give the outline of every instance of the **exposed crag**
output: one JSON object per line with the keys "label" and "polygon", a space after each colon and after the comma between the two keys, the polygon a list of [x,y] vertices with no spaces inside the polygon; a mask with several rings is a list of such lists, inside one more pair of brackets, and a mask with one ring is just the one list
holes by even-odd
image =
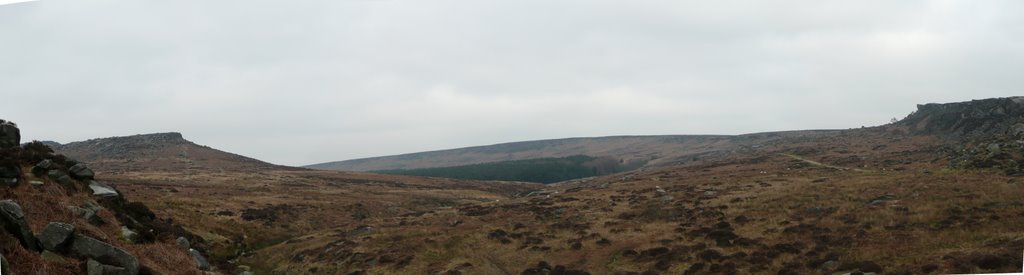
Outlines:
{"label": "exposed crag", "polygon": [[958,138],[972,139],[1015,138],[1024,137],[1024,97],[1009,97],[978,100],[963,102],[939,104],[926,104],[918,105],[918,110],[899,122],[899,124],[909,126],[912,133],[925,134],[932,134]]}
{"label": "exposed crag", "polygon": [[933,135],[945,138],[950,143],[941,152],[949,159],[951,168],[997,168],[1010,175],[1024,175],[1020,165],[1024,158],[1024,97],[1009,97],[978,100],[954,103],[918,105],[918,110],[896,125],[907,126],[911,133]]}
{"label": "exposed crag", "polygon": [[55,154],[51,148],[41,142],[20,143],[20,133],[15,124],[0,120],[0,222],[0,259],[3,263],[3,274],[71,274],[199,274],[202,262],[206,261],[202,253],[174,244],[177,239],[190,240],[200,249],[205,250],[205,242],[169,220],[159,218],[143,204],[127,200],[115,184],[101,181],[86,163]]}

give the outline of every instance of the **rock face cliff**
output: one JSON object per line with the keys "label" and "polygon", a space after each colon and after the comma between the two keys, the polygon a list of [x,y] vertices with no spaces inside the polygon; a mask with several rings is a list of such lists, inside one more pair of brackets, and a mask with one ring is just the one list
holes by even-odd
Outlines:
{"label": "rock face cliff", "polygon": [[909,126],[912,133],[940,135],[970,140],[979,139],[1004,138],[1019,138],[1024,137],[1024,97],[1009,97],[978,100],[963,102],[940,104],[926,104],[918,105],[918,110],[903,120],[899,124]]}
{"label": "rock face cliff", "polygon": [[948,145],[939,153],[946,156],[952,168],[993,168],[1003,170],[1007,175],[1024,176],[1024,134],[1024,97],[1007,97],[941,104],[928,104],[918,105],[918,110],[896,125],[908,127],[910,133],[933,135],[947,139]]}

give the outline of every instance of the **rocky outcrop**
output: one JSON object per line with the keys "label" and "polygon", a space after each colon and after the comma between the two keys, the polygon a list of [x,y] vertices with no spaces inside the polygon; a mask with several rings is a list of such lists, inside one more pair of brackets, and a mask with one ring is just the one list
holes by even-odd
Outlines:
{"label": "rocky outcrop", "polygon": [[[84,163],[56,154],[42,142],[33,142],[20,145],[20,133],[12,122],[0,121],[0,188],[6,183],[12,187],[20,181],[29,181],[34,186],[27,188],[13,188],[2,191],[5,198],[31,198],[35,200],[45,200],[43,204],[29,203],[30,207],[24,209],[12,199],[0,200],[0,239],[7,240],[1,252],[10,252],[19,245],[34,253],[21,253],[13,267],[6,262],[0,263],[0,275],[16,272],[17,274],[34,272],[32,268],[40,268],[40,264],[61,266],[63,273],[88,274],[139,274],[144,268],[150,274],[154,267],[142,267],[137,257],[118,247],[121,241],[108,242],[106,237],[93,238],[89,236],[116,236],[114,232],[108,232],[120,227],[121,236],[128,243],[143,245],[159,240],[169,242],[173,236],[188,236],[203,245],[202,241],[169,220],[158,219],[155,214],[141,203],[126,201],[112,185],[95,180],[95,172]],[[91,223],[78,228],[65,220],[49,223],[36,236],[27,222],[30,218],[53,217],[66,217],[70,213]],[[182,266],[164,270],[194,272],[196,268]],[[202,255],[184,250],[177,256],[194,258]],[[112,215],[114,220],[103,221],[97,211]],[[20,167],[31,167],[31,174],[25,174]],[[34,192],[31,197],[22,196],[21,192]],[[77,192],[89,192],[94,196],[82,195]],[[26,259],[34,255],[42,260]],[[100,226],[112,222],[114,227]],[[50,196],[67,196],[62,198],[46,198]],[[43,211],[65,213],[39,213]],[[65,209],[61,204],[68,204]],[[75,265],[81,269],[74,270]]]}
{"label": "rocky outcrop", "polygon": [[993,136],[1024,137],[1024,97],[1012,97],[1008,98],[996,98],[944,104],[926,104],[918,105],[917,110],[906,118],[896,124],[909,126],[912,133],[920,134],[931,134],[950,137],[971,139],[986,138]]}
{"label": "rocky outcrop", "polygon": [[20,131],[17,127],[17,125],[12,122],[0,120],[0,149],[5,148],[15,147],[20,145]]}
{"label": "rocky outcrop", "polygon": [[949,144],[936,153],[946,156],[952,168],[993,168],[1001,170],[1008,175],[1024,175],[1024,112],[1024,97],[1009,97],[978,100],[964,102],[941,104],[928,104],[918,105],[918,110],[896,124],[897,127],[905,127],[913,134],[938,136],[947,140]]}

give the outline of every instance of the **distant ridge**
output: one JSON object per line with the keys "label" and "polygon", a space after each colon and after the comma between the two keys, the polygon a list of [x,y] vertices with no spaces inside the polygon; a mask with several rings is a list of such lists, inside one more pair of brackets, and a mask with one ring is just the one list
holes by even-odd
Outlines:
{"label": "distant ridge", "polygon": [[[516,142],[387,156],[338,161],[309,165],[304,167],[315,169],[351,171],[404,170],[462,166],[497,162],[549,158],[559,158],[577,155],[596,157],[611,157],[626,163],[643,163],[649,166],[672,164],[709,157],[719,157],[746,150],[751,150],[764,144],[796,137],[811,137],[839,133],[846,130],[805,130],[801,131],[770,132],[731,136],[727,135],[676,135],[585,137]],[[881,128],[905,131],[918,135],[933,135],[948,138],[986,139],[995,136],[1024,136],[1024,97],[1008,97],[939,104],[935,103],[918,105],[918,110],[896,123],[880,126]]]}
{"label": "distant ridge", "polygon": [[586,137],[517,142],[397,155],[332,162],[303,166],[314,169],[353,171],[363,171],[413,169],[448,167],[497,162],[546,158],[559,158],[580,155],[615,158],[624,164],[639,163],[650,165],[659,165],[682,160],[726,154],[739,150],[745,150],[758,143],[789,137],[815,135],[834,130],[808,130],[751,134],[735,136],[723,135],[673,135]]}
{"label": "distant ridge", "polygon": [[56,151],[74,159],[86,162],[92,166],[105,171],[136,171],[201,170],[253,170],[272,167],[279,168],[283,167],[258,160],[196,144],[183,138],[182,133],[172,132],[115,137],[100,138],[60,145],[53,143],[48,144]]}

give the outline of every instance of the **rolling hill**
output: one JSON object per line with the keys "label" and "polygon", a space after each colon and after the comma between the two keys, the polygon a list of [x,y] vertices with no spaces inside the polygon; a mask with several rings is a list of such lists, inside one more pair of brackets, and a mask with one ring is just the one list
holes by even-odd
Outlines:
{"label": "rolling hill", "polygon": [[838,132],[835,130],[809,130],[750,134],[733,136],[721,135],[677,135],[655,136],[621,136],[559,139],[518,142],[407,154],[324,163],[305,166],[312,169],[356,171],[402,170],[460,166],[486,163],[547,158],[560,158],[578,155],[594,157],[609,157],[631,166],[651,165],[652,166],[677,164],[707,157],[715,157],[735,152],[748,151],[763,143],[791,138],[811,137]]}
{"label": "rolling hill", "polygon": [[[211,259],[222,273],[252,270],[259,274],[818,274],[852,273],[909,274],[1020,272],[1020,251],[1024,250],[1024,207],[1020,176],[1024,154],[1019,141],[1024,139],[1024,101],[1017,97],[925,105],[903,120],[882,126],[832,131],[799,131],[733,136],[633,137],[598,138],[599,142],[582,145],[580,139],[518,144],[502,150],[479,148],[464,152],[469,155],[494,157],[520,151],[528,159],[567,154],[575,148],[607,144],[623,156],[656,156],[642,169],[545,185],[491,181],[464,180],[273,167],[251,170],[247,159],[216,158],[224,169],[207,169],[192,165],[169,169],[148,165],[108,173],[105,169],[122,167],[124,160],[92,159],[95,163],[123,163],[97,170],[97,178],[114,181],[125,196],[144,203],[158,215],[169,217],[209,243]],[[441,155],[458,156],[458,150],[449,150]]]}
{"label": "rolling hill", "polygon": [[251,171],[263,169],[294,169],[287,167],[275,165],[258,160],[196,144],[183,138],[182,134],[173,132],[135,135],[131,136],[100,138],[62,144],[52,142],[48,143],[55,151],[67,156],[90,164],[109,173],[117,173],[133,171],[195,171],[214,170]]}

